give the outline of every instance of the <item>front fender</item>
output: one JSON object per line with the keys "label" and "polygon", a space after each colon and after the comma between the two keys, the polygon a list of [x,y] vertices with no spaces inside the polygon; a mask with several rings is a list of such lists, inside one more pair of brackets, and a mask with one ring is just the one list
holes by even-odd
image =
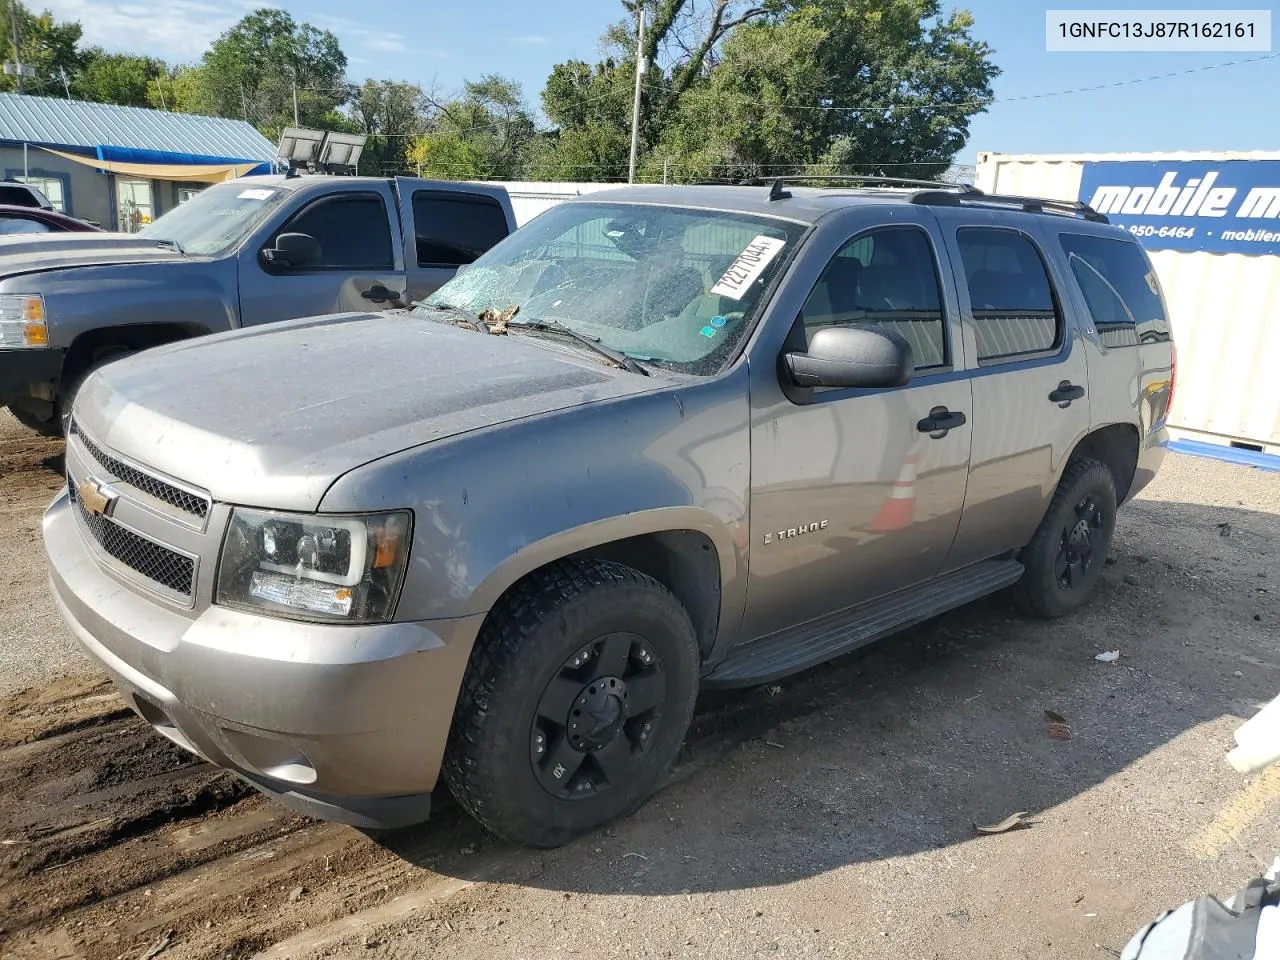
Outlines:
{"label": "front fender", "polygon": [[704,534],[715,547],[721,572],[720,630],[736,631],[745,601],[749,470],[749,411],[745,368],[720,379],[583,405],[429,444],[369,464],[340,478],[324,496],[320,510],[333,513],[411,507],[415,518],[410,564],[396,619],[411,620],[464,617],[487,612],[509,586],[533,570],[570,554],[633,536],[685,529]]}
{"label": "front fender", "polygon": [[45,295],[51,346],[67,348],[81,335],[105,328],[175,322],[213,332],[228,330],[238,326],[238,297],[234,264],[229,269],[225,261],[162,262],[81,267],[32,276],[32,289]]}

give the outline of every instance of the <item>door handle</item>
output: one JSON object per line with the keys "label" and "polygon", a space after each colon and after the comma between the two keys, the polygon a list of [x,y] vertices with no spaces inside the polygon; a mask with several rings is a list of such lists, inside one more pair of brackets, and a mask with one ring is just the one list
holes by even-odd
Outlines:
{"label": "door handle", "polygon": [[1085,389],[1081,386],[1073,384],[1069,381],[1063,380],[1048,396],[1049,400],[1064,407],[1069,406],[1072,401],[1085,397]]}
{"label": "door handle", "polygon": [[917,428],[919,432],[931,434],[935,439],[943,436],[950,430],[966,424],[967,419],[964,413],[949,411],[944,405],[932,409],[927,417],[918,421]]}
{"label": "door handle", "polygon": [[377,284],[361,292],[362,297],[374,302],[399,301],[400,297],[398,293],[389,289],[382,284]]}

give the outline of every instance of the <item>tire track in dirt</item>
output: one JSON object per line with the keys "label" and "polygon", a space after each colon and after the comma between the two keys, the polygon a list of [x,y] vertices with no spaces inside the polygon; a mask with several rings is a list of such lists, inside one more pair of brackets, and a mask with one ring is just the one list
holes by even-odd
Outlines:
{"label": "tire track in dirt", "polygon": [[[492,878],[537,874],[540,855],[495,840],[441,794],[430,824],[375,836],[291,814],[249,790],[236,779],[188,755],[131,715],[119,719],[120,702],[97,680],[87,679],[16,695],[0,706],[0,745],[0,843],[0,954],[13,958],[107,960],[140,955],[167,932],[173,931],[164,955],[179,960],[252,956],[283,940],[285,951],[298,935],[309,949],[343,935],[364,916],[396,915],[412,904],[429,901],[442,910],[449,896]],[[881,681],[912,666],[911,655],[882,653],[870,661],[855,657],[766,688],[704,695],[684,750],[668,782],[677,782],[712,766],[736,747],[786,722],[824,708],[835,691],[870,696]],[[951,629],[984,615],[979,609],[952,617]]]}

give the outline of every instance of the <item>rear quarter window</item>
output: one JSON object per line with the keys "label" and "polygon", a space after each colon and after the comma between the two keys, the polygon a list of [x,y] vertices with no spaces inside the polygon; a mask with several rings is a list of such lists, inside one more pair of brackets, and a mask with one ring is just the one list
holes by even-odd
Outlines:
{"label": "rear quarter window", "polygon": [[1165,307],[1156,275],[1146,254],[1136,242],[1091,235],[1062,233],[1060,243],[1102,341],[1108,347],[1136,346],[1142,343],[1169,341],[1170,333]]}

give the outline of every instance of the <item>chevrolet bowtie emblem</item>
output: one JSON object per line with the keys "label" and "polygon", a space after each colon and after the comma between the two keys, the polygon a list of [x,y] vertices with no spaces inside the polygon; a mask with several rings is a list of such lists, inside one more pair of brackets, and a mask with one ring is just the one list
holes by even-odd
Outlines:
{"label": "chevrolet bowtie emblem", "polygon": [[92,478],[88,478],[77,485],[77,493],[84,508],[89,514],[97,516],[110,516],[118,495],[107,486]]}

